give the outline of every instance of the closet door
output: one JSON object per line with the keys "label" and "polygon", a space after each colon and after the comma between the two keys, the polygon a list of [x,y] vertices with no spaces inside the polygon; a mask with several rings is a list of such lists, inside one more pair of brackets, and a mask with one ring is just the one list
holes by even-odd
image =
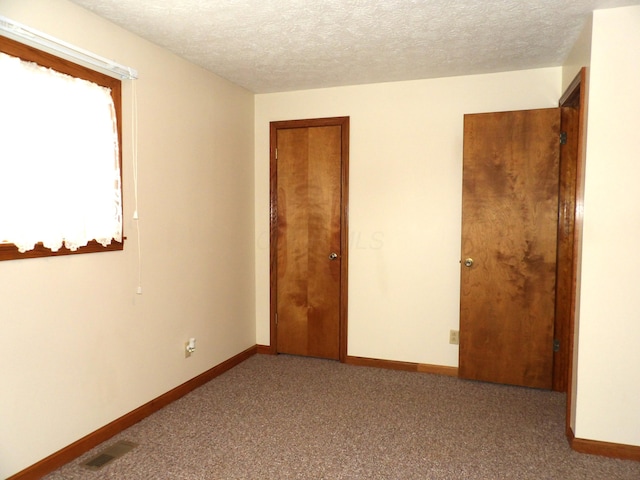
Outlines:
{"label": "closet door", "polygon": [[464,123],[460,330],[459,376],[469,379],[550,389],[553,381],[553,340],[554,330],[560,136],[560,108],[550,109],[466,115]]}

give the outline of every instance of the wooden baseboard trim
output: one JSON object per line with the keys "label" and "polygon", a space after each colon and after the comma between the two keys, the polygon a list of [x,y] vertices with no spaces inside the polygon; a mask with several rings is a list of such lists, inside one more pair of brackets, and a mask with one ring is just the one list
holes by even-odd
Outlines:
{"label": "wooden baseboard trim", "polygon": [[253,346],[158,397],[119,418],[38,462],[8,478],[7,480],[36,480],[56,469],[68,463],[103,442],[140,421],[209,381],[241,363],[258,352],[258,346]]}
{"label": "wooden baseboard trim", "polygon": [[418,372],[456,377],[458,377],[458,368],[456,367],[436,365],[426,364],[418,364],[417,369]]}
{"label": "wooden baseboard trim", "polygon": [[257,345],[257,353],[260,354],[274,355],[277,353],[271,346],[265,345]]}
{"label": "wooden baseboard trim", "polygon": [[458,369],[454,367],[415,363],[411,362],[406,362],[386,360],[376,359],[364,357],[352,356],[347,356],[345,362],[347,364],[372,367],[406,371],[425,373],[444,375],[456,377],[458,376]]}
{"label": "wooden baseboard trim", "polygon": [[417,372],[417,363],[396,361],[376,359],[372,358],[353,356],[347,356],[344,363],[352,365],[396,370],[409,371]]}
{"label": "wooden baseboard trim", "polygon": [[612,443],[576,438],[572,429],[569,429],[568,439],[572,449],[578,452],[583,453],[602,456],[619,459],[628,460],[640,461],[640,446]]}

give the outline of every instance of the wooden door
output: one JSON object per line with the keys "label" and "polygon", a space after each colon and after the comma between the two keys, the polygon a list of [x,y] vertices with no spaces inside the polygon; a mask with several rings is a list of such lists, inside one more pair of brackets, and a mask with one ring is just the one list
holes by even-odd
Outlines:
{"label": "wooden door", "polygon": [[563,392],[567,391],[569,378],[568,374],[571,349],[569,340],[572,321],[572,314],[574,302],[572,298],[575,290],[575,221],[577,177],[579,138],[579,121],[580,113],[579,108],[571,107],[561,107],[561,128],[565,138],[560,148],[559,175],[558,231],[557,246],[556,288],[554,332],[554,338],[557,343],[557,347],[554,352],[553,381],[553,390]]}
{"label": "wooden door", "polygon": [[275,241],[276,273],[275,297],[276,331],[275,340],[277,352],[334,359],[341,359],[347,352],[341,352],[342,321],[346,291],[343,287],[343,275],[346,259],[346,237],[343,231],[344,219],[343,163],[344,159],[344,118],[339,123],[327,121],[300,123],[280,123],[275,130],[275,174],[277,178],[276,197]]}
{"label": "wooden door", "polygon": [[553,346],[558,198],[558,181],[560,137],[560,108],[526,111],[465,115],[464,126],[462,233],[459,374],[463,378],[549,389],[553,379]]}

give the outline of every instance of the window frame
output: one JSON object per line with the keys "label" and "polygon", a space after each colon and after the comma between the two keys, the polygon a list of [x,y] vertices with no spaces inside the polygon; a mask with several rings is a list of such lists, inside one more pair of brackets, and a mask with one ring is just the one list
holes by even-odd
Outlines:
{"label": "window frame", "polygon": [[[114,104],[116,116],[120,172],[120,182],[121,196],[124,208],[123,188],[122,147],[122,112],[121,101],[122,91],[121,80],[83,66],[46,52],[5,37],[0,36],[0,52],[46,67],[71,76],[89,81],[110,89]],[[69,250],[63,245],[58,251],[54,252],[47,248],[41,243],[36,244],[35,249],[20,253],[16,245],[9,243],[0,243],[0,261],[33,258],[37,258],[123,250],[125,238],[123,224],[123,235],[121,243],[112,239],[111,243],[105,247],[93,239],[85,246],[73,251]]]}

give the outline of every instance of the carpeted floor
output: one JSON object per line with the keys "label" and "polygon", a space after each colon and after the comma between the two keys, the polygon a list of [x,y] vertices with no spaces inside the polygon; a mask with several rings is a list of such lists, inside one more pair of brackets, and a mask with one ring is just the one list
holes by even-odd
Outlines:
{"label": "carpeted floor", "polygon": [[[257,355],[49,475],[46,480],[94,479],[145,480],[149,479],[220,480],[247,479],[367,479],[402,480],[475,479],[640,480],[640,462],[626,461],[576,453],[570,449],[564,434],[565,395],[552,392],[466,381],[449,377],[352,366],[324,360],[286,356]],[[94,472],[81,465],[118,440],[129,440],[139,446]]]}

